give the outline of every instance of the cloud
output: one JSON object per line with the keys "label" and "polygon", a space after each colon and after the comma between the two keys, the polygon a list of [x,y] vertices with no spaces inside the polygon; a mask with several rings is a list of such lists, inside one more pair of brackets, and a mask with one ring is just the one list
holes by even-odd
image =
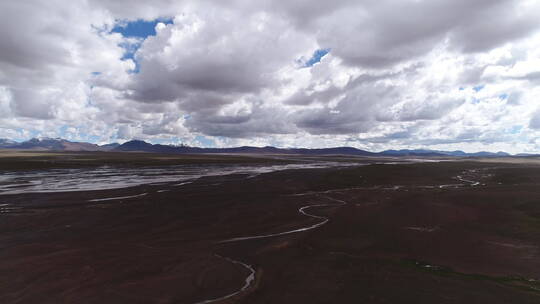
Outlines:
{"label": "cloud", "polygon": [[136,54],[142,68],[140,73],[134,76],[134,82],[131,87],[135,94],[133,98],[143,101],[183,99],[184,96],[197,93],[242,94],[247,93],[256,94],[263,88],[277,86],[275,75],[281,67],[292,64],[295,58],[304,52],[306,47],[314,46],[313,41],[299,34],[284,20],[272,18],[262,11],[248,17],[236,11],[213,8],[202,8],[192,11],[186,11],[174,18],[174,24],[163,26],[159,29],[157,36],[148,38]]}
{"label": "cloud", "polygon": [[[490,0],[376,1],[295,1],[289,2],[236,0],[227,2],[211,0],[106,1],[102,0],[50,1],[46,5],[37,1],[0,2],[0,133],[19,138],[45,134],[53,136],[63,134],[99,142],[138,138],[161,142],[212,143],[218,145],[257,144],[321,146],[350,145],[370,149],[409,147],[512,149],[518,151],[537,151],[539,82],[540,68],[539,2]],[[117,26],[138,20],[154,27],[155,36],[125,37]],[[512,131],[516,125],[524,125],[517,133]],[[147,25],[144,31],[154,33]]]}
{"label": "cloud", "polygon": [[425,54],[442,44],[448,44],[449,48],[470,52],[482,52],[507,42],[521,38],[538,28],[538,4],[524,7],[515,2],[486,0],[480,1],[459,0],[455,1],[436,0],[432,1],[368,1],[348,6],[322,17],[315,23],[319,30],[318,40],[321,44],[330,46],[335,54],[350,64],[368,67],[383,67],[412,59]]}

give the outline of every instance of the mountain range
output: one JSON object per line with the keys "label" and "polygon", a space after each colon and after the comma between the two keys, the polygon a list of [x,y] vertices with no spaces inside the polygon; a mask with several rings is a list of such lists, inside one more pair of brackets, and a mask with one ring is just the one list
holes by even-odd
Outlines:
{"label": "mountain range", "polygon": [[17,142],[6,139],[0,139],[0,148],[5,149],[27,150],[48,151],[110,151],[119,146],[119,144],[99,145],[83,142],[72,142],[64,139],[56,138],[34,138],[23,142]]}
{"label": "mountain range", "polygon": [[[366,156],[427,156],[442,157],[446,156],[459,157],[502,157],[511,155],[505,152],[484,152],[468,153],[461,151],[446,151],[422,149],[408,150],[387,150],[380,152],[371,152],[351,147],[317,148],[318,149],[298,148],[278,148],[270,146],[262,147],[245,146],[229,148],[209,148],[193,147],[182,145],[178,146],[172,145],[153,144],[140,140],[132,140],[122,144],[114,143],[104,145],[100,145],[83,142],[74,142],[59,138],[35,138],[22,142],[17,142],[7,139],[0,139],[0,149],[32,150],[45,151],[105,151],[128,152],[139,152],[183,154],[218,153],[239,154],[243,153],[260,154],[289,154],[312,155],[343,155]],[[519,154],[516,156],[538,156],[533,154]]]}

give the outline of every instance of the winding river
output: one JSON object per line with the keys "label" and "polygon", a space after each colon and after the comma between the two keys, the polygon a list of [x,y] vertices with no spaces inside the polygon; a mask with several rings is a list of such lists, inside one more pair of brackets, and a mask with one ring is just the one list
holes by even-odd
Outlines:
{"label": "winding river", "polygon": [[[334,206],[342,206],[347,204],[347,202],[327,196],[322,197],[337,203],[325,204],[317,204],[304,206],[298,209],[299,213],[305,216],[319,220],[317,223],[304,227],[277,233],[238,237],[223,240],[218,242],[218,244],[229,243],[244,241],[277,237],[311,230],[319,227],[329,222],[329,218],[322,216],[311,214],[306,211],[312,208],[316,208]],[[217,302],[231,298],[249,289],[255,280],[256,275],[256,271],[253,266],[240,261],[218,255],[215,255],[234,264],[240,265],[249,271],[249,274],[246,278],[243,286],[238,290],[230,294],[217,298],[209,299],[194,304],[204,304]],[[465,183],[466,184],[439,185],[439,188],[457,188],[467,186],[476,186],[480,185],[480,182],[465,178],[461,174],[453,178]],[[326,191],[295,194],[295,196],[312,195],[320,195],[320,193],[329,193],[334,191],[332,190],[328,190]],[[476,170],[467,170],[462,173],[463,175],[476,172]],[[402,187],[392,187],[391,190],[398,190]],[[340,189],[344,191],[349,189]]]}
{"label": "winding river", "polygon": [[[329,221],[329,218],[312,214],[307,212],[308,209],[321,207],[340,206],[347,204],[346,201],[341,200],[326,196],[324,196],[325,198],[337,203],[335,203],[310,205],[304,206],[298,209],[299,213],[305,216],[319,220],[319,222],[305,227],[277,233],[239,237],[228,239],[218,242],[219,244],[228,243],[275,237],[308,231],[319,227],[325,224]],[[218,298],[210,299],[195,303],[196,304],[203,304],[216,302],[231,298],[250,288],[254,281],[255,280],[256,272],[253,266],[240,261],[218,255],[215,255],[232,263],[240,265],[248,270],[250,274],[247,277],[243,286],[238,290],[230,294]]]}

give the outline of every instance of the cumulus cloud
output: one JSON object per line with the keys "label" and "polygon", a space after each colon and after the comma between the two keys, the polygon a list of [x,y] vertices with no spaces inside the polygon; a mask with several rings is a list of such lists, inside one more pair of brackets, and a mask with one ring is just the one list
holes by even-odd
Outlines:
{"label": "cumulus cloud", "polygon": [[[100,142],[137,138],[174,143],[229,145],[243,144],[293,146],[327,146],[350,145],[373,150],[389,148],[415,148],[420,147],[525,151],[540,151],[535,140],[539,129],[537,105],[540,91],[537,87],[540,77],[539,1],[467,0],[399,1],[292,1],[288,2],[235,0],[226,2],[214,0],[105,1],[101,0],[48,1],[46,5],[37,0],[20,2],[3,1],[0,7],[0,136],[22,139],[37,135],[62,136]],[[155,23],[155,36],[127,37],[120,31],[111,32],[115,25],[141,21],[172,20]],[[310,58],[321,49],[330,51],[320,61]]]}
{"label": "cumulus cloud", "polygon": [[[314,42],[294,30],[286,20],[270,17],[265,11],[246,16],[237,11],[205,7],[190,11],[185,11],[174,18],[174,24],[158,26],[158,34],[154,37],[149,37],[138,51],[137,56],[141,66],[141,72],[134,76],[134,82],[131,86],[135,98],[142,101],[165,100],[183,100],[184,94],[202,92],[223,95],[247,93],[256,94],[264,87],[276,87],[275,73],[282,67],[290,64],[307,49],[315,46]],[[188,102],[194,97],[187,97]]]}

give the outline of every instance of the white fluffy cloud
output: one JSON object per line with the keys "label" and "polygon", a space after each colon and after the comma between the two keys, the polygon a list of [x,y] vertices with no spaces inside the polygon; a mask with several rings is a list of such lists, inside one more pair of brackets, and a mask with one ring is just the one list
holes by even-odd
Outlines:
{"label": "white fluffy cloud", "polygon": [[[37,1],[0,2],[0,136],[21,139],[39,135],[102,142],[140,138],[162,142],[217,145],[221,146],[242,144],[315,147],[347,145],[374,150],[390,148],[429,148],[523,152],[540,151],[536,138],[540,132],[540,33],[540,1],[465,0],[401,1],[292,1],[288,3],[272,1],[152,1],[112,1],[90,0],[41,2]],[[158,19],[172,20],[155,25],[156,36],[133,38],[111,31],[116,24]],[[320,48],[331,51],[312,67],[304,65]],[[125,55],[128,46],[139,46],[132,57]]]}

